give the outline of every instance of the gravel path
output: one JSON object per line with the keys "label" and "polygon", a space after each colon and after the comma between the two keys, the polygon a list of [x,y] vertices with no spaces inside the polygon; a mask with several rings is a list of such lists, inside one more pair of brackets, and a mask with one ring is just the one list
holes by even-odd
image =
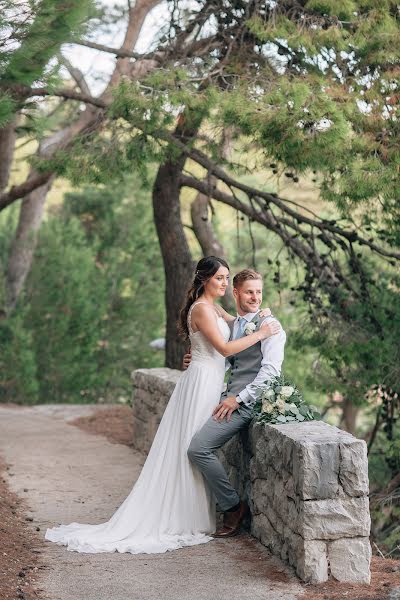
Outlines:
{"label": "gravel path", "polygon": [[[158,555],[102,554],[92,555],[75,553],[49,542],[44,542],[42,561],[49,567],[41,573],[40,584],[49,600],[212,600],[244,600],[294,600],[301,597],[304,590],[292,572],[249,536],[242,535],[230,540],[217,540],[207,544]],[[93,523],[106,521],[128,494],[141,469],[144,457],[123,445],[108,442],[103,436],[89,434],[67,423],[77,417],[90,415],[100,407],[68,405],[62,406],[41,405],[36,407],[0,407],[0,453],[10,468],[9,487],[26,500],[30,508],[27,516],[33,518],[32,526],[39,527],[43,536],[48,526],[75,521]]]}

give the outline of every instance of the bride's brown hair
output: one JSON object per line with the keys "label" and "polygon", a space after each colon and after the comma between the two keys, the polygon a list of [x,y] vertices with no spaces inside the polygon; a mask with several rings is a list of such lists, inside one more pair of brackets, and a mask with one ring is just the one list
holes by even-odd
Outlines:
{"label": "bride's brown hair", "polygon": [[221,258],[213,256],[208,256],[200,260],[197,265],[193,282],[187,293],[186,300],[179,317],[178,324],[178,332],[184,339],[188,339],[189,333],[187,319],[190,307],[201,295],[204,291],[204,284],[218,271],[221,266],[226,267],[229,271],[229,266],[225,260]]}

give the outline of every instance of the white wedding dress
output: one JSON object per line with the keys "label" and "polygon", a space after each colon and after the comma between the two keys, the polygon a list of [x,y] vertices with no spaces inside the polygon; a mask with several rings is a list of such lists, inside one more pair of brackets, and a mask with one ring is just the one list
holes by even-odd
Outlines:
{"label": "white wedding dress", "polygon": [[[47,529],[45,538],[60,545],[66,545],[69,550],[84,553],[118,552],[139,553],[159,553],[183,547],[205,543],[211,540],[210,534],[215,531],[215,501],[207,488],[201,473],[190,462],[187,456],[187,450],[193,436],[208,419],[219,402],[224,380],[225,360],[206,339],[201,332],[193,332],[191,328],[191,311],[196,303],[189,310],[188,321],[192,353],[192,359],[189,367],[181,376],[169,401],[147,458],[138,479],[129,495],[108,522],[95,525],[74,523]],[[216,317],[218,326],[225,340],[229,339],[229,327],[222,317]]]}

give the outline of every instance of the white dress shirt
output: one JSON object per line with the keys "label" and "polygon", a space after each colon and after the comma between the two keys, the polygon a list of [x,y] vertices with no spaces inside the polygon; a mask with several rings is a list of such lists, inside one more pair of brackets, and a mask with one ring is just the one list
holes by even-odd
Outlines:
{"label": "white dress shirt", "polygon": [[[251,382],[237,395],[246,406],[252,406],[256,400],[255,389],[267,380],[280,375],[282,363],[284,358],[284,348],[286,340],[286,334],[281,326],[279,333],[271,336],[261,341],[261,348],[262,356],[261,367],[255,379]],[[239,314],[234,323],[232,335],[232,339],[235,339],[239,321]],[[242,316],[249,322],[253,319],[256,313],[248,313]],[[266,317],[265,320],[278,320],[274,317]]]}

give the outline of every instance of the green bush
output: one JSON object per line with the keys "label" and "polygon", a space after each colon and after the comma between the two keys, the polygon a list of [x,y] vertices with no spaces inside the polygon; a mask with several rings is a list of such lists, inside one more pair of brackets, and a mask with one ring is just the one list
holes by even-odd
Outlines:
{"label": "green bush", "polygon": [[[27,403],[42,402],[129,401],[131,387],[130,373],[134,368],[160,366],[164,359],[163,353],[152,350],[149,345],[150,340],[164,335],[164,276],[157,237],[153,221],[149,193],[138,189],[133,178],[129,177],[122,185],[112,187],[87,187],[81,191],[67,194],[63,206],[52,214],[42,226],[32,269],[17,307],[9,318],[4,314],[0,324],[0,400]],[[16,222],[16,213],[11,211],[0,219],[0,255],[5,265]],[[0,279],[0,299],[4,301],[4,283]]]}
{"label": "green bush", "polygon": [[26,322],[30,324],[36,358],[41,402],[66,401],[77,401],[87,394],[90,398],[103,381],[103,373],[98,370],[98,343],[101,338],[101,323],[106,311],[107,300],[106,289],[106,280],[100,269],[96,265],[96,257],[92,248],[88,245],[82,228],[78,220],[74,218],[65,223],[61,223],[55,217],[43,225],[40,235],[40,240],[26,290],[27,316]]}
{"label": "green bush", "polygon": [[33,344],[33,339],[32,332],[27,329],[24,324],[24,314],[22,312],[7,319],[3,318],[0,322],[0,402],[6,401],[20,403],[22,398],[25,404],[33,404],[37,402],[39,395],[39,385],[37,377],[37,372],[36,359]]}

